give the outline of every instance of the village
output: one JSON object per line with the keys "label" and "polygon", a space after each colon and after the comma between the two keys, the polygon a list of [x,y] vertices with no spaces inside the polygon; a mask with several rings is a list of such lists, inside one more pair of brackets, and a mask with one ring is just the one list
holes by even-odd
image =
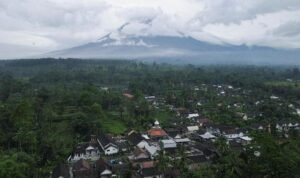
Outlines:
{"label": "village", "polygon": [[[154,122],[143,130],[138,131],[133,129],[128,129],[125,133],[118,135],[114,135],[100,131],[91,136],[89,141],[78,143],[66,161],[59,164],[54,168],[51,174],[53,178],[82,178],[86,177],[95,178],[126,177],[149,178],[176,177],[180,177],[183,167],[189,170],[197,170],[204,168],[212,163],[214,159],[220,156],[217,151],[216,144],[220,139],[224,140],[228,147],[236,152],[242,152],[246,150],[253,140],[251,133],[256,132],[265,132],[270,133],[275,131],[285,138],[289,137],[290,130],[300,130],[300,123],[291,121],[282,121],[274,123],[263,122],[259,123],[253,123],[244,127],[239,127],[228,124],[221,124],[217,123],[199,111],[185,108],[177,108],[171,105],[165,104],[164,98],[153,96],[144,96],[145,100],[152,106],[158,110],[162,105],[169,108],[174,113],[175,117],[169,120],[168,127],[163,127],[158,119],[153,118]],[[217,97],[223,98],[230,93],[231,97],[236,97],[237,93],[241,93],[247,96],[252,91],[246,91],[226,85],[214,85],[208,86],[204,84],[196,87],[192,87],[192,91],[196,93],[200,91],[214,90]],[[242,112],[236,112],[243,122],[246,122],[257,116],[250,116]],[[243,103],[233,103],[226,106],[229,109],[242,107]],[[280,100],[278,96],[270,95],[264,100],[276,101]],[[288,108],[293,108],[293,114],[299,115],[299,109],[296,109],[293,104],[288,104]],[[193,105],[200,106],[206,101],[204,100],[194,100]],[[259,148],[251,151],[256,157],[260,156]],[[124,93],[124,97],[130,99],[135,97],[129,93]],[[252,105],[259,105],[263,100],[255,100]],[[222,102],[217,104],[222,107]]]}

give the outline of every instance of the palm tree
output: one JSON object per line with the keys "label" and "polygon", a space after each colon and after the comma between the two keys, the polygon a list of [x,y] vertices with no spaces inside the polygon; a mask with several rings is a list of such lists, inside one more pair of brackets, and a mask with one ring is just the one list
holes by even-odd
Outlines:
{"label": "palm tree", "polygon": [[162,149],[159,153],[158,158],[158,163],[157,168],[158,166],[159,171],[163,173],[163,177],[164,175],[164,174],[166,171],[169,165],[170,160],[169,159],[169,158]]}
{"label": "palm tree", "polygon": [[219,137],[216,141],[215,143],[217,150],[218,155],[221,157],[226,155],[229,151],[229,147],[227,143],[227,141],[225,137]]}
{"label": "palm tree", "polygon": [[183,176],[188,174],[188,167],[186,155],[185,149],[184,147],[180,147],[179,151],[178,155],[179,154],[180,159],[176,159],[178,160],[175,162],[177,169],[181,170],[180,171],[180,174],[183,175]]}

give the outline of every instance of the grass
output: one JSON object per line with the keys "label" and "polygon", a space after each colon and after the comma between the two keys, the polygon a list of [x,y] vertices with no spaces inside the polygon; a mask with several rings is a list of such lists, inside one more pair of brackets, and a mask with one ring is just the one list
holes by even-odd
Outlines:
{"label": "grass", "polygon": [[159,111],[154,114],[154,119],[157,119],[160,123],[162,125],[167,125],[169,124],[168,120],[173,117],[172,113],[171,113],[167,111]]}
{"label": "grass", "polygon": [[293,89],[300,90],[300,82],[296,81],[270,81],[272,82],[268,82],[264,83],[268,86],[279,87],[289,87]]}
{"label": "grass", "polygon": [[125,124],[122,121],[118,120],[111,119],[107,119],[101,123],[103,127],[105,130],[106,131],[115,135],[124,133],[125,132],[127,128]]}

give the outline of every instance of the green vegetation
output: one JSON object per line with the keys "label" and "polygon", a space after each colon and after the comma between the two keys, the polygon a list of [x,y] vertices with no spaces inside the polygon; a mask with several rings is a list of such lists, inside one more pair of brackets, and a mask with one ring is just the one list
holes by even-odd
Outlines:
{"label": "green vegetation", "polygon": [[297,90],[300,90],[300,82],[298,81],[272,81],[270,82],[266,82],[266,85],[271,87],[275,87],[282,88],[280,87],[293,89]]}
{"label": "green vegetation", "polygon": [[170,113],[172,112],[166,111],[159,111],[155,112],[155,113],[153,117],[155,117],[153,118],[159,121],[161,125],[167,127],[169,124],[170,126],[170,120],[173,116],[174,118],[174,114]]}
{"label": "green vegetation", "polygon": [[111,133],[115,135],[121,134],[125,132],[127,130],[127,126],[121,121],[118,119],[106,119],[102,121],[101,120],[102,129],[103,127],[103,132],[106,132]]}
{"label": "green vegetation", "polygon": [[[128,129],[145,130],[157,119],[165,126],[169,126],[175,115],[168,106],[176,108],[183,108],[191,112],[198,112],[220,124],[234,125],[246,128],[253,123],[270,123],[274,124],[278,121],[299,121],[299,116],[295,112],[295,107],[299,107],[300,90],[298,85],[300,78],[300,71],[296,68],[280,68],[245,66],[175,66],[164,64],[147,64],[130,61],[108,61],[64,59],[45,59],[41,60],[26,60],[0,61],[0,177],[48,177],[50,172],[56,164],[65,160],[77,143],[88,139],[90,135],[104,131],[115,135],[124,133]],[[282,135],[256,135],[257,144],[261,146],[262,157],[244,157],[222,147],[220,142],[219,152],[223,159],[217,159],[214,165],[198,172],[186,174],[187,176],[204,177],[296,177],[300,175],[298,170],[300,157],[299,133],[295,133],[293,138],[282,140]],[[165,99],[156,108],[143,98],[150,95]],[[233,89],[227,90],[225,95],[219,94],[225,88],[217,89],[219,84],[226,86],[233,85]],[[246,120],[241,119],[241,113],[246,115],[252,119]],[[270,100],[271,95],[279,96],[279,100]],[[124,97],[123,93],[133,94],[133,98]],[[166,165],[161,165],[159,169],[164,170]],[[293,82],[284,81],[290,78]],[[180,161],[179,165],[186,164]],[[163,154],[160,159],[165,159]],[[288,107],[291,103],[294,107]]]}

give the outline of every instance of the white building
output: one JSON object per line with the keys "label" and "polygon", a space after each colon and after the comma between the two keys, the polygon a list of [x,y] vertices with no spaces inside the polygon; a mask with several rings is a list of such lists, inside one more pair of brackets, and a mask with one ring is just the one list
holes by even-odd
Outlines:
{"label": "white building", "polygon": [[236,139],[244,136],[244,133],[240,132],[235,132],[237,133],[230,133],[222,134],[228,139]]}
{"label": "white building", "polygon": [[81,160],[81,159],[86,160],[90,160],[94,161],[99,159],[100,157],[100,152],[97,146],[97,145],[92,144],[88,143],[84,142],[86,143],[79,143],[73,151],[73,153],[67,158],[68,162],[75,162]]}
{"label": "white building", "polygon": [[187,118],[189,119],[194,118],[200,117],[199,116],[199,114],[197,113],[191,113],[193,114],[188,114]]}
{"label": "white building", "polygon": [[252,140],[252,138],[248,136],[243,136],[241,137],[240,138],[241,142],[244,146],[245,145],[249,144]]}
{"label": "white building", "polygon": [[168,139],[166,140],[161,140],[160,143],[161,141],[161,146],[163,149],[170,148],[176,148],[177,146],[176,142],[174,140]]}
{"label": "white building", "polygon": [[180,144],[189,143],[191,140],[189,138],[177,138],[173,140],[178,144]]}
{"label": "white building", "polygon": [[107,135],[103,134],[99,134],[97,140],[100,146],[104,152],[105,155],[110,155],[115,154],[119,152],[119,148],[118,147],[114,142],[111,137],[110,137]]}
{"label": "white building", "polygon": [[215,136],[209,132],[206,132],[206,133],[199,135],[202,139],[207,140],[214,139],[217,137]]}
{"label": "white building", "polygon": [[189,132],[194,132],[199,130],[199,127],[197,126],[188,126],[187,129]]}

